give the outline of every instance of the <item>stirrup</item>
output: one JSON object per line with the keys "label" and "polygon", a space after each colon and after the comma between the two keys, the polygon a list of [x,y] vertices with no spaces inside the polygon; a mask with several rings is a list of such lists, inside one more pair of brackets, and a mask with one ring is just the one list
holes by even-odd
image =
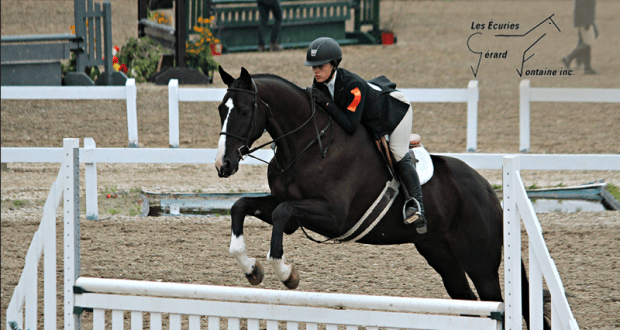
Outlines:
{"label": "stirrup", "polygon": [[[419,234],[423,234],[427,232],[426,220],[423,214],[419,211],[421,208],[419,202],[415,198],[411,197],[404,203],[403,210],[403,215],[404,223],[407,225],[414,223],[416,228],[416,230]],[[408,206],[410,202],[415,202],[416,208]]]}

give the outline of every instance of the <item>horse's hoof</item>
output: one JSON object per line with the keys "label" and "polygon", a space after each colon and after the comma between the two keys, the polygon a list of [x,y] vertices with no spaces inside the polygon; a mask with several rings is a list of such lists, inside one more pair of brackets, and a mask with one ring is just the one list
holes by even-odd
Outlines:
{"label": "horse's hoof", "polygon": [[287,280],[283,281],[283,283],[287,288],[292,290],[297,288],[299,284],[300,278],[298,273],[292,264],[291,267],[291,272]]}
{"label": "horse's hoof", "polygon": [[256,260],[251,273],[247,274],[246,273],[246,277],[251,285],[258,285],[263,282],[264,277],[264,273],[262,265],[260,264],[258,260]]}

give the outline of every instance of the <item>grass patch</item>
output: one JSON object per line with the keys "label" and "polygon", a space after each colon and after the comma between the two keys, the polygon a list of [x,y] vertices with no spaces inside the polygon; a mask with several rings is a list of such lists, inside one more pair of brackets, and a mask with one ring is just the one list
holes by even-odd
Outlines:
{"label": "grass patch", "polygon": [[606,189],[616,200],[620,202],[620,189],[619,187],[612,184],[607,184]]}

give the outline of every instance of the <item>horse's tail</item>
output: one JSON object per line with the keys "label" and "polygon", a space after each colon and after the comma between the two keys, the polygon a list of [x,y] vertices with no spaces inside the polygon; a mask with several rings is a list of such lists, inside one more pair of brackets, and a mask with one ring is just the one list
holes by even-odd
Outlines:
{"label": "horse's tail", "polygon": [[[528,329],[530,329],[530,325],[529,294],[529,282],[527,276],[527,272],[523,260],[521,262],[521,272],[522,294],[522,313],[526,323]],[[550,301],[550,294],[547,292],[543,292],[543,303],[545,304]],[[544,322],[543,327],[544,330],[550,330],[551,328],[547,318],[544,318]]]}

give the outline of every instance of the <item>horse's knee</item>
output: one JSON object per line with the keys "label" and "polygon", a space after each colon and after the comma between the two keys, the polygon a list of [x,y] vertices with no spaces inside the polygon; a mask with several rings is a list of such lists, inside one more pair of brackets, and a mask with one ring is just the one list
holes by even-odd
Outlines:
{"label": "horse's knee", "polygon": [[286,203],[282,203],[276,207],[272,214],[273,224],[274,226],[278,225],[281,226],[285,226],[288,221],[292,216],[293,212],[293,207],[289,205]]}
{"label": "horse's knee", "polygon": [[236,201],[235,201],[230,210],[231,210],[231,215],[236,215],[238,214],[245,215],[248,206],[248,202],[245,198],[241,198]]}

